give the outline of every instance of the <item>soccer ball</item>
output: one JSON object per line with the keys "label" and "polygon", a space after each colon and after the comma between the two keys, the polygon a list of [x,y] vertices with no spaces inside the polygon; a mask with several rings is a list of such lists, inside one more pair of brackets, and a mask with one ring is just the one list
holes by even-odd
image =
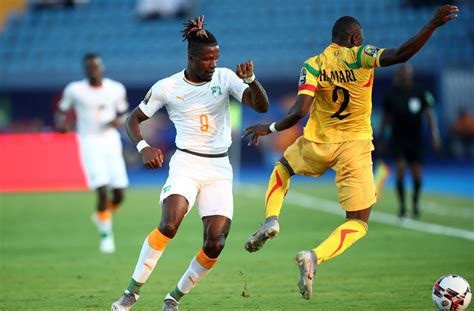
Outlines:
{"label": "soccer ball", "polygon": [[441,311],[446,310],[454,310],[459,311],[466,310],[470,303],[472,295],[471,291],[470,286],[466,280],[462,277],[457,275],[445,275],[438,279],[435,283],[432,290],[432,299],[437,309]]}

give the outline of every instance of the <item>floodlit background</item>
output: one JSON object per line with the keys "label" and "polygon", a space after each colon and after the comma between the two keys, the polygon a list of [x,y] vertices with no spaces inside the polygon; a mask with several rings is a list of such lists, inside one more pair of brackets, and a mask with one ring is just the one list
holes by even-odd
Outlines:
{"label": "floodlit background", "polygon": [[[235,69],[236,64],[253,59],[256,75],[268,92],[271,107],[267,114],[258,114],[234,102],[232,112],[234,144],[231,149],[236,185],[235,197],[236,209],[232,232],[220,266],[182,304],[184,310],[258,309],[263,310],[431,310],[430,288],[437,277],[449,273],[460,273],[474,285],[474,68],[474,2],[469,0],[451,1],[460,7],[459,17],[436,31],[424,48],[409,61],[415,71],[415,84],[429,90],[434,95],[442,142],[441,152],[435,152],[430,145],[429,132],[425,127],[425,160],[421,219],[400,223],[396,217],[398,206],[394,193],[394,173],[389,177],[370,224],[370,234],[346,254],[324,265],[317,280],[315,299],[309,302],[300,301],[294,285],[297,276],[290,258],[301,249],[315,246],[341,221],[332,171],[318,180],[296,177],[283,213],[281,236],[260,253],[249,255],[243,251],[243,242],[257,227],[263,216],[263,196],[272,167],[283,151],[302,131],[303,123],[290,130],[262,139],[259,147],[249,147],[239,138],[243,128],[257,122],[270,122],[285,114],[294,102],[300,67],[306,59],[321,52],[330,43],[332,24],[342,15],[352,15],[362,23],[365,42],[382,48],[399,47],[428,21],[441,1],[431,0],[303,0],[299,1],[279,0],[69,0],[0,0],[0,174],[0,310],[106,310],[127,284],[144,237],[159,221],[158,199],[160,188],[167,174],[167,167],[153,172],[144,169],[134,147],[123,132],[124,151],[131,183],[123,210],[114,223],[118,248],[116,254],[107,256],[97,253],[95,231],[88,219],[93,210],[95,196],[72,182],[67,188],[49,183],[51,178],[63,178],[65,185],[77,171],[69,165],[71,157],[67,142],[40,148],[55,130],[54,115],[64,86],[71,81],[84,78],[80,60],[87,51],[103,56],[107,77],[120,81],[126,86],[131,111],[155,82],[185,68],[188,54],[180,33],[187,18],[204,15],[207,29],[215,34],[221,49],[219,66]],[[136,309],[143,310],[159,305],[163,296],[175,283],[199,246],[202,227],[195,212],[186,220],[172,252],[164,257],[163,268],[157,270]],[[175,130],[163,110],[145,123],[144,135],[149,143],[164,149],[168,160],[174,151]],[[380,126],[382,98],[392,83],[396,67],[375,69],[372,123],[376,137]],[[392,158],[387,154],[382,157],[393,170]],[[374,161],[379,161],[381,155],[374,153]],[[407,190],[412,186],[407,176]]]}

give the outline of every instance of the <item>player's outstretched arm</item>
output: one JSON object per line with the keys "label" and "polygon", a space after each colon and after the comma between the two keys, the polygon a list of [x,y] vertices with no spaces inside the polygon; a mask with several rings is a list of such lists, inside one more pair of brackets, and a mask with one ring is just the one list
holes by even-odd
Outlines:
{"label": "player's outstretched arm", "polygon": [[[137,146],[139,142],[144,141],[142,136],[140,127],[140,123],[148,119],[148,116],[145,115],[139,107],[136,107],[127,119],[125,125],[126,131],[130,139],[135,146]],[[143,161],[144,165],[149,169],[154,169],[162,167],[164,158],[161,150],[157,148],[146,146],[139,151]]]}
{"label": "player's outstretched arm", "polygon": [[437,28],[442,26],[449,21],[456,18],[459,11],[458,6],[446,5],[438,7],[433,17],[418,33],[407,41],[397,49],[385,49],[381,55],[379,61],[381,66],[384,67],[402,63],[407,61],[422,48]]}
{"label": "player's outstretched arm", "polygon": [[287,129],[293,126],[299,122],[303,118],[308,114],[310,108],[313,101],[313,97],[308,95],[301,94],[297,96],[296,102],[290,109],[287,115],[278,121],[274,123],[272,128],[271,126],[272,124],[258,124],[247,127],[242,137],[243,138],[249,137],[248,146],[253,144],[258,145],[260,136],[264,136],[268,135],[273,132],[278,131],[282,131]]}
{"label": "player's outstretched arm", "polygon": [[248,83],[249,87],[244,92],[242,98],[242,102],[256,111],[263,113],[268,111],[269,103],[268,97],[265,90],[258,80],[255,78],[253,68],[253,63],[250,59],[246,63],[238,64],[236,69],[236,73],[238,77],[244,80]]}

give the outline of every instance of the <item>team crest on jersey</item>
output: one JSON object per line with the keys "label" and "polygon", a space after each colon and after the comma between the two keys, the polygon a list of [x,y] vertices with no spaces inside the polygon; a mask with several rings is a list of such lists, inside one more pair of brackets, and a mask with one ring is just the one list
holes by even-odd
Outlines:
{"label": "team crest on jersey", "polygon": [[302,68],[300,72],[299,82],[298,86],[300,86],[306,83],[306,79],[307,71],[305,68]]}
{"label": "team crest on jersey", "polygon": [[365,47],[363,51],[364,51],[365,54],[371,57],[376,57],[378,53],[379,50],[380,49],[373,46],[369,45]]}
{"label": "team crest on jersey", "polygon": [[146,105],[151,97],[152,93],[152,92],[151,88],[147,93],[144,99],[143,98],[143,103]]}
{"label": "team crest on jersey", "polygon": [[212,86],[211,89],[212,95],[215,97],[222,95],[222,92],[220,86]]}

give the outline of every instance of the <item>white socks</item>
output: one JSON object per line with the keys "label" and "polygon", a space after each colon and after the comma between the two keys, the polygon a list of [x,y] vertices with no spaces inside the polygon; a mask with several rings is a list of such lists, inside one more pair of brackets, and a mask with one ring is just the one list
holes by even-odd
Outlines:
{"label": "white socks", "polygon": [[186,272],[184,273],[177,286],[180,291],[184,294],[189,293],[192,288],[204,277],[211,271],[211,269],[207,269],[202,266],[196,259],[196,257],[194,257],[191,262]]}
{"label": "white socks", "polygon": [[141,283],[145,283],[151,274],[157,262],[162,255],[163,251],[156,250],[149,246],[148,237],[147,237],[144,242],[141,250],[140,255],[133,274],[132,277],[135,281]]}

